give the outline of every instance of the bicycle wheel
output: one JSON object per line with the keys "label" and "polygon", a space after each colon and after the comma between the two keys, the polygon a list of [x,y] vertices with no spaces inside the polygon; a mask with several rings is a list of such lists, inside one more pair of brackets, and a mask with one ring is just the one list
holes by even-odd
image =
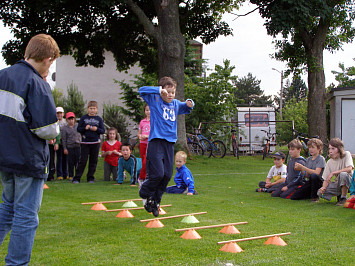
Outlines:
{"label": "bicycle wheel", "polygon": [[224,157],[226,153],[226,149],[225,145],[222,141],[218,140],[214,140],[212,143],[212,147],[211,148],[212,152],[211,153],[213,157],[218,158],[222,158]]}
{"label": "bicycle wheel", "polygon": [[204,155],[204,151],[203,149],[198,143],[194,142],[188,142],[187,145],[189,153],[197,155]]}
{"label": "bicycle wheel", "polygon": [[211,156],[212,148],[211,150],[211,145],[210,141],[209,141],[205,139],[200,139],[199,142],[200,145],[204,151],[204,155],[205,155],[209,157]]}

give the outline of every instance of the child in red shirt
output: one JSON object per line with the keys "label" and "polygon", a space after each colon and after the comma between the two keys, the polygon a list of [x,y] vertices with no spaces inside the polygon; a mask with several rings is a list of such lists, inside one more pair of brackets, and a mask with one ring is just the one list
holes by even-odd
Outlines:
{"label": "child in red shirt", "polygon": [[148,104],[145,104],[144,108],[144,112],[146,117],[142,120],[141,121],[139,125],[138,137],[140,141],[140,145],[139,147],[142,163],[142,167],[138,181],[140,187],[142,183],[143,183],[146,177],[146,155],[148,140],[149,135],[150,131],[150,110]]}
{"label": "child in red shirt", "polygon": [[121,142],[117,140],[119,135],[116,128],[112,127],[108,129],[108,140],[103,143],[101,149],[101,156],[106,159],[104,159],[104,181],[110,181],[110,176],[112,172],[113,180],[114,181],[118,180],[117,179],[118,163],[118,159],[121,155],[119,152],[121,146]]}

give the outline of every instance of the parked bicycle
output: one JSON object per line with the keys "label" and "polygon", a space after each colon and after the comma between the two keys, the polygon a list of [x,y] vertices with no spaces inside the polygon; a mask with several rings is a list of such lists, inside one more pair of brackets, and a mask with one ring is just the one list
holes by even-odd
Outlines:
{"label": "parked bicycle", "polygon": [[271,133],[271,129],[269,127],[269,131],[263,130],[261,130],[261,131],[266,133],[266,137],[265,139],[266,143],[264,144],[263,145],[263,160],[268,156],[270,156],[271,152],[270,146],[270,142],[271,140],[274,141],[277,134],[275,131],[275,133]]}
{"label": "parked bicycle", "polygon": [[222,158],[225,156],[226,152],[226,148],[224,143],[220,140],[213,140],[212,136],[216,135],[216,133],[210,132],[211,136],[211,140],[207,138],[201,134],[201,129],[194,129],[194,133],[190,134],[192,135],[192,142],[197,142],[202,148],[206,156],[210,157],[212,156],[216,158]]}
{"label": "parked bicycle", "polygon": [[[236,156],[238,160],[239,158],[239,145],[237,137],[236,138],[237,127],[233,126],[225,126],[224,128],[228,129],[228,130],[230,129],[231,136],[232,152],[235,158]],[[228,135],[227,134],[228,138],[230,137],[229,133]]]}
{"label": "parked bicycle", "polygon": [[187,138],[187,148],[189,153],[197,155],[204,155],[204,151],[202,147],[199,143],[192,140],[193,139],[192,134],[186,134]]}

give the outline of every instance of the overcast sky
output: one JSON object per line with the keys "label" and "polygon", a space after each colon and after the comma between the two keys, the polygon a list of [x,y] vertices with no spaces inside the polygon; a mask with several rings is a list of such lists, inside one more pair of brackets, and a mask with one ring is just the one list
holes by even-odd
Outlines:
{"label": "overcast sky", "polygon": [[[271,68],[276,68],[280,72],[286,70],[285,63],[270,58],[275,51],[272,41],[272,37],[268,36],[263,25],[264,21],[257,12],[255,12],[247,16],[236,19],[234,15],[228,14],[223,17],[233,29],[234,35],[226,37],[222,36],[218,38],[215,42],[203,47],[203,57],[208,60],[208,68],[213,69],[216,64],[223,65],[223,60],[228,58],[235,67],[234,74],[240,77],[246,76],[249,72],[259,80],[261,80],[261,88],[269,95],[275,95],[280,91],[281,81],[281,74]],[[345,64],[345,67],[354,66],[355,62],[352,58],[355,58],[355,43],[344,45],[343,50],[332,54],[326,51],[324,53],[324,64],[326,80],[326,86],[332,83],[337,84],[331,71],[334,70],[339,71],[338,65],[340,61]],[[0,48],[4,43],[12,38],[10,30],[3,27],[1,22],[0,29]],[[253,9],[253,6],[247,4],[240,10],[234,13],[243,14]],[[1,55],[0,70],[6,66]],[[303,76],[304,80],[307,84],[306,76]]]}

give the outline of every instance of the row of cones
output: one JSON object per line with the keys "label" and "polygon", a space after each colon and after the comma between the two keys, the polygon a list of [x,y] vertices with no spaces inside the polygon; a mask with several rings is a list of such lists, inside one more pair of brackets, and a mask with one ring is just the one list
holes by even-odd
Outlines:
{"label": "row of cones", "polygon": [[[235,253],[243,252],[244,250],[235,242],[230,242],[226,244],[220,249],[219,250],[224,252]],[[264,244],[266,245],[270,245],[285,246],[288,244],[278,236],[272,236],[274,237],[270,237]]]}

